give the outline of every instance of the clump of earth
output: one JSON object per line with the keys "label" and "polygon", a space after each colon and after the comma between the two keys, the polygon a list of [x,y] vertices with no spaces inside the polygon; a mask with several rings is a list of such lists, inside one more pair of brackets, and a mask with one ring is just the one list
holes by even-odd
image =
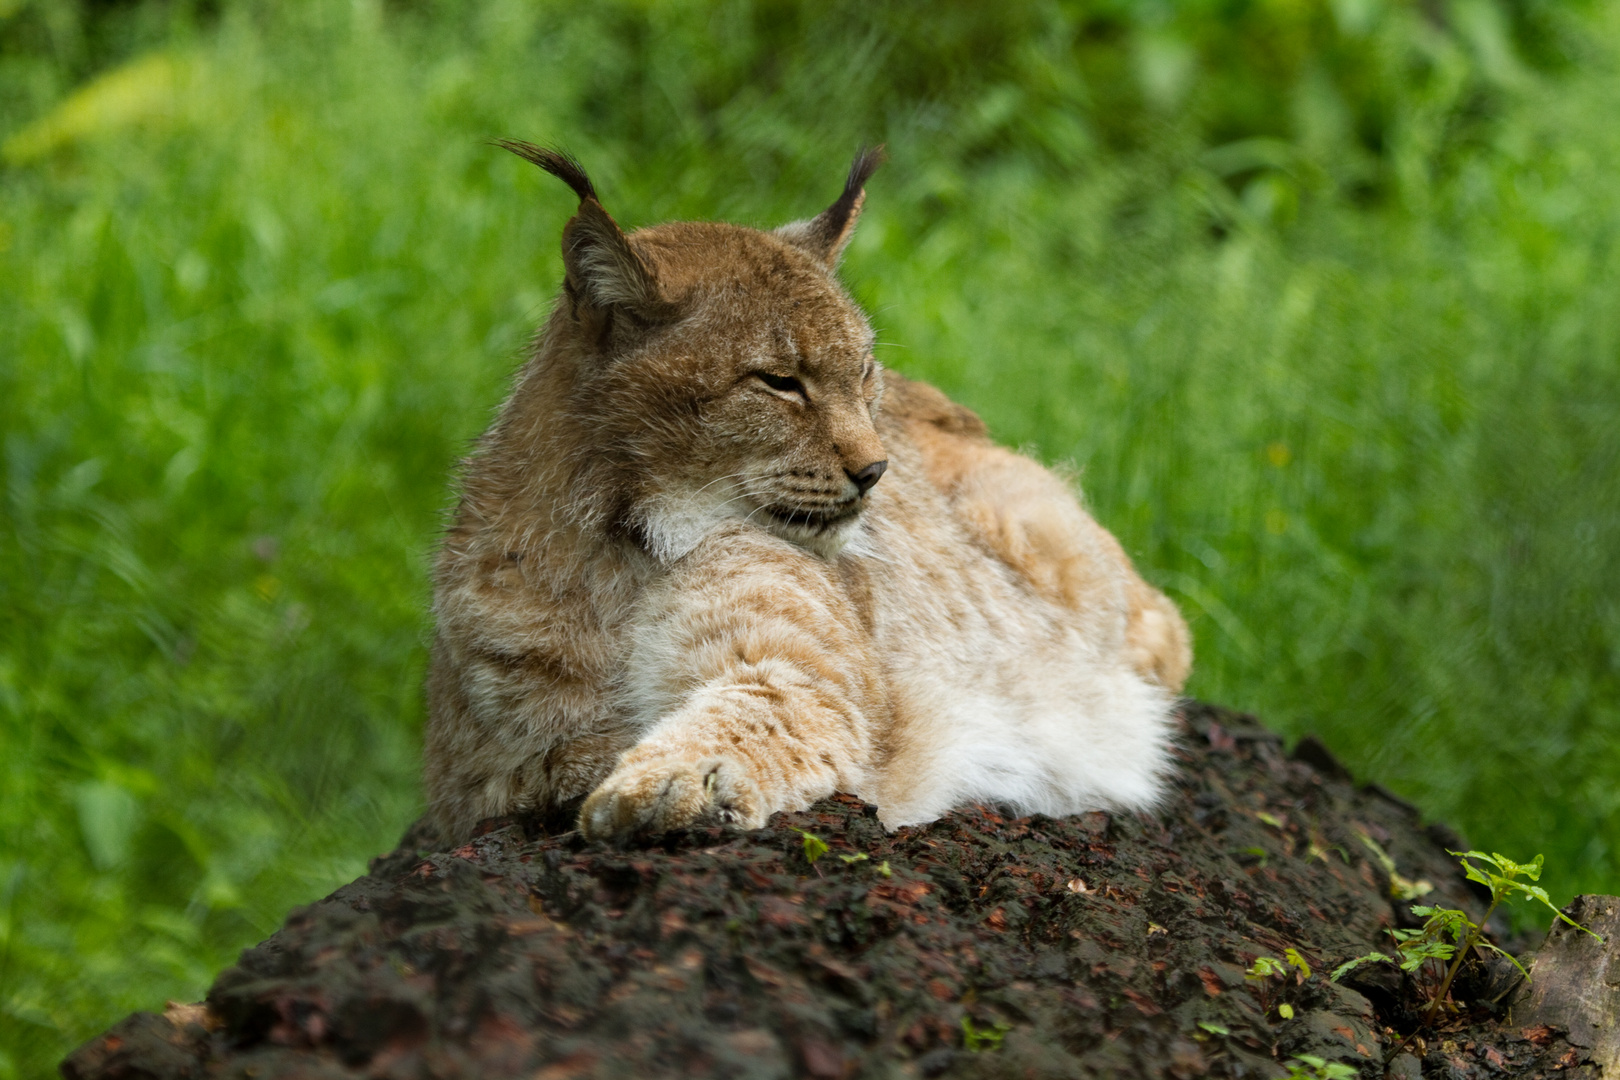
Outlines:
{"label": "clump of earth", "polygon": [[[1501,969],[1469,965],[1452,993],[1459,1007],[1384,1061],[1418,1025],[1418,994],[1394,966],[1368,963],[1334,984],[1326,974],[1346,959],[1390,947],[1389,928],[1416,926],[1410,893],[1429,885],[1422,902],[1484,911],[1447,849],[1462,841],[1377,786],[1357,786],[1316,740],[1306,739],[1291,753],[1252,718],[1196,703],[1181,710],[1176,780],[1156,814],[1013,817],[985,807],[967,807],[929,825],[885,832],[871,807],[841,795],[747,833],[683,830],[629,851],[586,844],[563,817],[491,819],[472,842],[450,850],[419,824],[364,877],[292,915],[282,929],[219,976],[204,1002],[133,1015],[63,1063],[68,1079],[212,1077],[736,1077],[1282,1078],[1303,1054],[1375,1077],[1550,1077],[1595,1080],[1599,1071],[1556,1029],[1508,1023],[1512,984]],[[1256,981],[1244,975],[1258,957],[1284,958],[1290,948],[1311,968]]]}

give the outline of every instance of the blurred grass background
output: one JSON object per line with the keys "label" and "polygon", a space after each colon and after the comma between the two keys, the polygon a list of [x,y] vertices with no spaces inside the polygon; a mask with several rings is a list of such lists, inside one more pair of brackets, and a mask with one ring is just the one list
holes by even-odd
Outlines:
{"label": "blurred grass background", "polygon": [[573,203],[563,187],[482,141],[501,134],[570,145],[627,226],[686,216],[775,224],[824,206],[861,140],[890,144],[844,274],[881,329],[884,361],[978,408],[1003,441],[1078,467],[1094,510],[1190,617],[1199,647],[1193,694],[1253,710],[1290,735],[1316,730],[1361,777],[1380,781],[1488,848],[1548,857],[1555,900],[1620,884],[1620,0],[1143,0],[603,2],[0,0],[0,1078],[47,1075],[62,1052],[127,1011],[200,996],[218,967],[390,846],[416,812],[428,560],[454,460],[486,422],[559,280],[558,232]]}

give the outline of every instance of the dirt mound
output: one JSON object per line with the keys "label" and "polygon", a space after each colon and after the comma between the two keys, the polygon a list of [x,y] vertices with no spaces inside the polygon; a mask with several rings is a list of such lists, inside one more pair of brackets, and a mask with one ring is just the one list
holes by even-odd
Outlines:
{"label": "dirt mound", "polygon": [[[1482,910],[1444,848],[1461,842],[1376,786],[1358,789],[1319,744],[1307,739],[1291,756],[1254,719],[1195,704],[1184,711],[1176,786],[1158,815],[1011,818],[977,807],[889,835],[860,802],[840,796],[746,834],[688,829],[637,851],[608,851],[536,820],[494,819],[471,844],[440,851],[420,826],[364,877],[290,917],[285,927],[220,976],[203,1004],[135,1015],[79,1050],[62,1067],[67,1078],[140,1077],[655,1077],[1281,1077],[1294,1054],[1312,1054],[1381,1078],[1383,1052],[1411,1028],[1398,973],[1367,966],[1350,988],[1324,978],[1337,962],[1389,944],[1385,928],[1414,923],[1364,836],[1383,847],[1403,877],[1433,883],[1432,902]],[[1484,1006],[1395,1060],[1392,1075],[1459,1078],[1510,1075],[1597,1076],[1555,1031],[1502,1029]],[[1243,972],[1259,955],[1280,958],[1292,947],[1316,970],[1310,979],[1250,984]],[[1482,972],[1457,997],[1487,997]]]}

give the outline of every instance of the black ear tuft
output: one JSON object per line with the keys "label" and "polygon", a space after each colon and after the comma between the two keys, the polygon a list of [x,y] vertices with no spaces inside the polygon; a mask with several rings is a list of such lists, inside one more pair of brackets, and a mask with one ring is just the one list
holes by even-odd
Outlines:
{"label": "black ear tuft", "polygon": [[844,191],[837,205],[847,203],[852,207],[861,195],[868,180],[887,159],[886,148],[882,143],[871,147],[864,146],[859,149],[850,169]]}
{"label": "black ear tuft", "polygon": [[573,190],[581,201],[594,200],[600,202],[593,185],[578,160],[564,150],[540,147],[524,141],[508,139],[496,139],[492,144],[512,152],[562,180]]}
{"label": "black ear tuft", "polygon": [[852,235],[864,202],[864,185],[887,158],[882,144],[871,147],[861,147],[853,161],[842,193],[830,207],[811,220],[791,223],[776,230],[776,235],[812,255],[831,269],[836,267],[842,252]]}
{"label": "black ear tuft", "polygon": [[[580,316],[582,307],[591,309],[604,334],[609,327],[646,327],[675,317],[675,307],[662,299],[655,269],[638,252],[601,203],[592,184],[579,162],[566,152],[517,140],[501,139],[493,142],[566,182],[581,200],[578,209],[563,230],[562,249],[568,295],[574,300],[576,316]],[[610,314],[615,309],[632,317],[615,321]]]}

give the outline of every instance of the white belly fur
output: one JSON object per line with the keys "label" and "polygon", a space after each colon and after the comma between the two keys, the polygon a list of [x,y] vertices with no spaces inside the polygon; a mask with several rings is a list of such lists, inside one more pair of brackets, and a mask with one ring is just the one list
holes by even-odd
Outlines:
{"label": "white belly fur", "polygon": [[973,802],[999,803],[1017,812],[1058,816],[1099,809],[1146,809],[1156,802],[1168,764],[1167,729],[1174,696],[1134,671],[1123,654],[1122,633],[1098,642],[1074,613],[1033,595],[1003,564],[976,551],[965,569],[960,551],[950,562],[956,588],[938,590],[937,581],[945,566],[906,537],[881,529],[873,540],[874,636],[884,665],[896,722],[888,740],[889,752],[872,775],[873,791],[860,793],[878,805],[881,819],[889,828],[931,821],[956,806]]}

